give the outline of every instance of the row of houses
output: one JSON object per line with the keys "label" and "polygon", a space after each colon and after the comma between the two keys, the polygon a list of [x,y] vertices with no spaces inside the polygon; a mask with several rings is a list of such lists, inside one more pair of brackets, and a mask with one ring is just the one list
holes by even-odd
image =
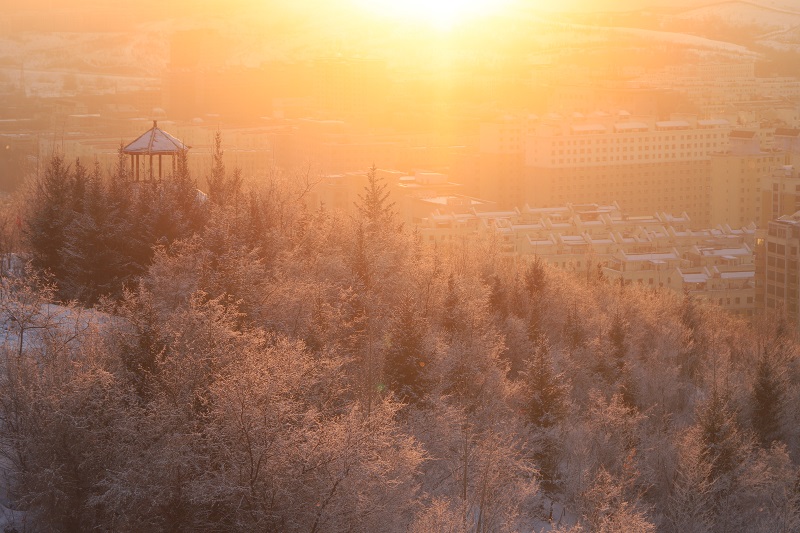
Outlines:
{"label": "row of houses", "polygon": [[572,204],[556,208],[537,208],[525,207],[507,211],[481,211],[475,207],[437,210],[419,224],[419,230],[426,242],[439,246],[459,246],[468,239],[495,239],[503,256],[513,260],[523,260],[536,257],[558,268],[588,276],[601,276],[627,284],[638,284],[690,294],[698,300],[708,301],[736,314],[752,315],[754,311],[755,283],[754,249],[756,230],[754,223],[739,229],[722,224],[712,229],[692,230],[692,222],[686,213],[676,216],[660,212],[650,216],[628,216],[616,202],[610,205]]}

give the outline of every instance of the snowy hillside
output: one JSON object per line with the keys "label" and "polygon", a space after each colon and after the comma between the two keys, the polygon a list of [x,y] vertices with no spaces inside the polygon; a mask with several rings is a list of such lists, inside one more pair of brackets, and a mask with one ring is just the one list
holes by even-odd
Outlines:
{"label": "snowy hillside", "polygon": [[735,26],[755,26],[767,31],[787,29],[800,24],[800,9],[795,8],[777,7],[739,0],[735,0],[712,4],[692,9],[679,13],[676,17],[677,19],[708,20],[717,19]]}

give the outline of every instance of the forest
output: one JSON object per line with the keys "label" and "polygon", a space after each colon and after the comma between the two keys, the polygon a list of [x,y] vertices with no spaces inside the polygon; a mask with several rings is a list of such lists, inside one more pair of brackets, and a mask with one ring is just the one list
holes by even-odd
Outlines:
{"label": "forest", "polygon": [[[559,532],[787,533],[800,531],[800,370],[795,333],[780,316],[739,319],[682,295],[556,271],[533,256],[527,261],[507,259],[492,239],[465,241],[443,249],[424,244],[413,228],[400,226],[386,186],[373,171],[353,214],[303,208],[308,183],[299,176],[276,174],[257,182],[225,168],[219,136],[207,176],[191,176],[182,156],[173,175],[153,184],[132,182],[123,156],[110,173],[55,155],[22,192],[2,232],[18,231],[18,242],[3,234],[3,252],[28,260],[24,270],[5,268],[0,286],[0,320],[5,336],[0,359],[0,459],[5,507],[14,511],[5,531],[334,532]],[[208,194],[196,191],[201,178]]]}

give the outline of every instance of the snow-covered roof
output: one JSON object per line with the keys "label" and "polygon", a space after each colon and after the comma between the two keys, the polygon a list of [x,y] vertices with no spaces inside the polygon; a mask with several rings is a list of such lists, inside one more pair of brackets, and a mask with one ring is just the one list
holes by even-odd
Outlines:
{"label": "snow-covered roof", "polygon": [[755,277],[755,271],[741,271],[739,272],[722,272],[720,275],[722,279],[749,279]]}
{"label": "snow-covered roof", "polygon": [[649,128],[647,124],[642,122],[626,122],[624,123],[618,123],[614,125],[616,131],[641,130],[648,130]]}
{"label": "snow-covered roof", "polygon": [[623,253],[626,260],[631,261],[647,261],[651,262],[656,261],[671,260],[669,259],[675,260],[679,258],[674,253],[670,252],[653,252],[655,253],[635,254],[627,254]]}
{"label": "snow-covered roof", "polygon": [[571,128],[574,133],[604,133],[608,130],[606,127],[600,124],[584,124],[580,125],[573,125]]}
{"label": "snow-covered roof", "polygon": [[674,129],[678,129],[689,128],[690,126],[689,122],[680,120],[670,120],[668,121],[662,121],[656,122],[656,126],[659,128]]}
{"label": "snow-covered roof", "polygon": [[701,255],[708,256],[715,256],[727,259],[735,259],[735,256],[748,255],[752,252],[745,247],[741,247],[737,248],[724,248],[718,249],[700,248],[699,251]]}
{"label": "snow-covered roof", "polygon": [[723,119],[706,119],[702,120],[698,120],[698,125],[702,127],[721,126],[730,126],[730,121]]}
{"label": "snow-covered roof", "polygon": [[704,273],[690,273],[686,274],[682,273],[681,275],[685,283],[704,283],[708,281],[708,275]]}
{"label": "snow-covered roof", "polygon": [[157,122],[153,120],[153,127],[138,138],[124,147],[123,153],[128,154],[145,154],[149,155],[166,154],[174,154],[191,148],[181,141],[157,127]]}

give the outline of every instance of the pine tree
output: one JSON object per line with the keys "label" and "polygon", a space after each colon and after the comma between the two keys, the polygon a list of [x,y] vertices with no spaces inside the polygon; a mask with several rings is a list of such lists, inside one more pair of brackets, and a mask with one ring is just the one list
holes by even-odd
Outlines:
{"label": "pine tree", "polygon": [[543,486],[547,491],[556,491],[559,480],[559,471],[558,466],[562,451],[558,448],[560,440],[556,425],[567,416],[568,410],[569,386],[563,373],[557,373],[554,364],[549,345],[543,337],[535,347],[524,374],[526,385],[527,401],[525,405],[526,418],[533,431],[531,441],[533,448],[533,458],[539,470]]}
{"label": "pine tree", "polygon": [[222,140],[221,133],[216,131],[214,141],[214,147],[212,157],[212,168],[210,176],[208,178],[208,187],[209,199],[214,203],[218,205],[231,205],[235,203],[241,192],[242,179],[238,169],[234,171],[233,176],[228,176],[225,166],[223,158]]}
{"label": "pine tree", "polygon": [[712,532],[713,516],[713,504],[712,500],[713,484],[711,476],[711,466],[707,461],[703,443],[698,439],[699,432],[690,430],[683,437],[679,443],[678,464],[671,486],[671,492],[667,501],[665,516],[669,531],[676,533],[708,533]]}
{"label": "pine tree", "polygon": [[373,232],[381,229],[385,230],[394,229],[395,223],[394,202],[389,201],[390,193],[387,189],[388,187],[384,180],[377,175],[377,168],[374,164],[369,170],[367,174],[367,184],[364,188],[364,193],[358,196],[359,200],[356,204],[357,209],[360,215],[366,220],[368,231]]}
{"label": "pine tree", "polygon": [[489,302],[491,311],[503,319],[508,315],[507,294],[504,284],[498,275],[494,274],[490,279],[489,283],[490,285]]}
{"label": "pine tree", "polygon": [[85,198],[90,179],[87,174],[87,170],[81,163],[77,158],[69,178],[70,209],[76,213],[82,213],[84,208]]}
{"label": "pine tree", "polygon": [[627,326],[621,313],[618,311],[612,315],[612,323],[608,333],[611,350],[611,355],[616,363],[618,370],[621,370],[625,362],[625,358],[627,354],[626,333]]}
{"label": "pine tree", "polygon": [[556,373],[549,345],[546,340],[542,340],[536,345],[526,371],[529,398],[526,408],[528,420],[532,425],[541,428],[548,428],[553,426],[566,415],[569,390],[563,373]]}
{"label": "pine tree", "polygon": [[639,408],[637,399],[639,392],[638,384],[635,378],[630,363],[624,362],[620,368],[620,377],[618,383],[619,386],[618,391],[621,396],[622,401],[627,407],[637,409]]}
{"label": "pine tree", "polygon": [[70,168],[65,163],[62,155],[55,153],[51,158],[44,174],[38,177],[35,182],[32,197],[28,203],[30,209],[26,216],[24,234],[31,251],[31,257],[34,268],[50,271],[57,280],[63,279],[64,267],[61,253],[65,242],[65,232],[73,217],[71,203],[73,199],[70,181]]}
{"label": "pine tree", "polygon": [[568,308],[566,319],[563,328],[563,334],[568,347],[573,351],[585,345],[586,341],[586,334],[582,325],[581,325],[576,305],[573,305]]}
{"label": "pine tree", "polygon": [[752,407],[752,424],[762,446],[768,447],[775,441],[784,439],[783,423],[788,393],[788,387],[779,363],[765,348],[758,362],[756,372],[756,376],[751,395]]}
{"label": "pine tree", "polygon": [[76,182],[81,181],[80,189],[82,196],[79,202],[75,201],[75,211],[72,222],[65,231],[65,241],[62,251],[62,259],[65,267],[61,293],[68,299],[75,299],[90,305],[94,303],[98,292],[97,286],[105,284],[103,278],[109,275],[108,262],[103,256],[108,250],[103,241],[108,237],[103,226],[108,214],[104,188],[98,166],[89,177],[82,176],[84,170],[76,164]]}
{"label": "pine tree", "polygon": [[148,217],[145,211],[136,211],[137,203],[146,210],[150,208],[147,202],[139,202],[139,198],[145,190],[149,195],[153,193],[152,187],[137,187],[132,181],[121,146],[117,163],[106,188],[106,200],[109,211],[109,216],[106,222],[107,245],[112,255],[111,266],[119,283],[112,292],[119,296],[118,290],[143,273],[152,256],[153,233],[148,224]]}
{"label": "pine tree", "polygon": [[155,242],[163,244],[168,244],[180,239],[184,239],[202,230],[207,220],[207,210],[198,193],[197,185],[189,170],[188,163],[188,155],[185,150],[177,153],[176,171],[167,179],[157,184],[150,190],[144,187],[139,189],[139,201],[145,200],[145,204],[138,206],[144,210],[144,214]]}
{"label": "pine tree", "polygon": [[546,272],[544,264],[541,258],[535,256],[533,260],[528,263],[524,275],[525,286],[530,296],[533,297],[542,292],[546,286]]}
{"label": "pine tree", "polygon": [[527,323],[526,333],[529,341],[535,345],[541,340],[544,335],[542,320],[542,306],[540,301],[537,296],[531,303]]}
{"label": "pine tree", "polygon": [[694,299],[688,294],[684,296],[680,312],[680,320],[686,331],[682,348],[678,356],[678,363],[680,368],[681,374],[693,380],[697,379],[699,376],[704,350],[704,341],[700,334],[701,316]]}
{"label": "pine tree", "polygon": [[528,302],[531,298],[526,293],[526,289],[524,281],[519,273],[514,276],[512,285],[508,291],[507,306],[510,312],[517,318],[526,318],[528,311]]}
{"label": "pine tree", "polygon": [[426,343],[427,328],[425,322],[419,315],[415,302],[412,298],[408,297],[403,299],[395,312],[389,328],[388,345],[385,355],[384,370],[388,387],[402,401],[412,403],[419,403],[427,391],[426,367],[430,359]]}
{"label": "pine tree", "polygon": [[741,461],[744,441],[733,413],[726,398],[714,387],[711,397],[701,406],[697,418],[697,422],[700,432],[700,437],[704,447],[704,456],[711,466],[711,473],[712,479],[717,479],[732,472]]}
{"label": "pine tree", "polygon": [[355,222],[355,238],[352,251],[350,255],[351,267],[358,280],[362,283],[364,288],[369,289],[371,286],[371,274],[372,269],[369,258],[368,241],[367,230],[362,222],[359,220]]}
{"label": "pine tree", "polygon": [[458,305],[459,299],[454,274],[450,273],[448,280],[446,292],[444,299],[441,322],[442,326],[447,333],[451,335],[455,333],[459,327],[458,312]]}

